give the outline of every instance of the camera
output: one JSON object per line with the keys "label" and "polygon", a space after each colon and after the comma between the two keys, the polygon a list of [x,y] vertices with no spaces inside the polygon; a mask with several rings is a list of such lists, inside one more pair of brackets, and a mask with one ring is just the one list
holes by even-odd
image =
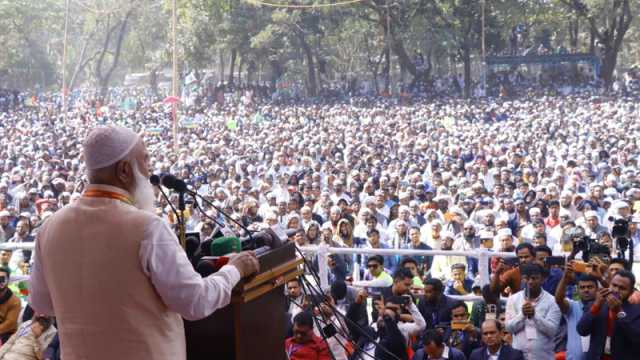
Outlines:
{"label": "camera", "polygon": [[611,233],[614,240],[615,240],[618,252],[618,257],[624,258],[625,252],[629,251],[629,258],[631,262],[633,258],[633,249],[630,245],[629,234],[629,223],[626,219],[622,218],[615,219],[614,217],[609,217],[609,221],[613,221],[613,225]]}
{"label": "camera", "polygon": [[573,245],[572,257],[579,252],[582,252],[582,257],[585,262],[588,262],[591,255],[596,249],[599,254],[603,251],[602,247],[607,248],[607,252],[609,251],[607,247],[603,245],[597,243],[596,239],[586,236],[584,228],[580,226],[576,226],[566,230],[562,237],[561,242],[567,242],[571,241]]}

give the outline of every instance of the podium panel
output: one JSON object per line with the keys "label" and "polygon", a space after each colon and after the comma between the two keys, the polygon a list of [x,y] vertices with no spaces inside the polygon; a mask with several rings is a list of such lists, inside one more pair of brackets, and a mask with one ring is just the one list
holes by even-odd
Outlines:
{"label": "podium panel", "polygon": [[261,359],[286,360],[284,345],[286,330],[286,301],[283,287],[288,280],[298,277],[303,272],[300,267],[304,260],[295,258],[295,244],[289,243],[284,246],[266,253],[259,258],[261,272],[248,282],[242,281],[234,288],[231,303],[204,319],[196,321],[184,321],[188,360],[250,360]]}

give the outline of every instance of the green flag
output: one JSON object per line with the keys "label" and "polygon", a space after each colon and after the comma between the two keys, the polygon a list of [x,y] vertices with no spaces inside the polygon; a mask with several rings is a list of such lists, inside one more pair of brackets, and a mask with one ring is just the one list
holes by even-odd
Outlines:
{"label": "green flag", "polygon": [[226,124],[227,128],[230,130],[235,130],[237,127],[237,123],[236,119],[230,119]]}

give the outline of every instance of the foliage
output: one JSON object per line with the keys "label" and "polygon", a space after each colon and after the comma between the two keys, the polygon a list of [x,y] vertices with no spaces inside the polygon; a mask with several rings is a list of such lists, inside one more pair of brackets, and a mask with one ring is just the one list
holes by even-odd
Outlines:
{"label": "foliage", "polygon": [[[334,6],[299,9],[262,6],[248,0],[178,0],[178,54],[181,76],[194,69],[210,69],[218,81],[280,81],[286,79],[304,85],[310,95],[323,88],[353,78],[373,80],[385,79],[384,88],[389,89],[392,78],[403,84],[456,73],[465,73],[465,84],[478,80],[482,43],[481,3],[486,3],[484,21],[486,54],[501,54],[508,50],[510,37],[515,28],[522,29],[520,48],[535,49],[542,43],[554,48],[562,46],[585,52],[603,47],[604,70],[613,70],[619,62],[624,68],[639,61],[640,32],[637,19],[640,5],[630,0],[603,1],[590,0],[365,0],[345,6]],[[70,0],[69,37],[66,62],[67,86],[74,87],[84,84],[103,86],[121,82],[126,74],[161,70],[171,64],[171,0]],[[0,0],[0,39],[7,49],[0,53],[0,82],[16,87],[61,88],[65,0]],[[273,1],[283,4],[331,4],[331,0]],[[416,54],[424,55],[426,66],[416,66]]]}

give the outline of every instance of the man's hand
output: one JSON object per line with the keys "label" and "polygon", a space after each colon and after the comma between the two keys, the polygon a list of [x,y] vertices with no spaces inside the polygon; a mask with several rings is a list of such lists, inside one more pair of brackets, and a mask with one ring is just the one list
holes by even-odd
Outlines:
{"label": "man's hand", "polygon": [[617,293],[609,293],[607,296],[607,301],[609,308],[615,312],[616,312],[621,308],[622,302]]}
{"label": "man's hand", "polygon": [[535,315],[535,309],[533,305],[529,302],[526,302],[522,307],[522,311],[525,316],[530,319]]}
{"label": "man's hand", "polygon": [[498,276],[507,271],[508,270],[508,266],[507,266],[502,258],[501,257],[498,261],[498,264],[495,271],[496,275]]}
{"label": "man's hand", "polygon": [[569,281],[573,281],[575,278],[575,273],[573,267],[573,260],[566,263],[565,268],[564,277]]}
{"label": "man's hand", "polygon": [[591,264],[591,269],[592,269],[590,274],[602,280],[604,279],[604,274],[606,273],[607,269],[607,265],[600,259],[596,257],[593,257],[589,262],[590,266]]}
{"label": "man's hand", "polygon": [[368,296],[366,289],[362,288],[364,289],[359,290],[355,300],[355,303],[359,304],[363,304],[366,300]]}
{"label": "man's hand", "polygon": [[229,261],[228,265],[235,266],[239,272],[242,278],[246,277],[255,273],[259,271],[259,263],[257,257],[253,251],[243,251],[231,257]]}
{"label": "man's hand", "polygon": [[596,294],[596,298],[594,304],[596,307],[600,308],[604,303],[610,293],[611,292],[609,288],[601,288]]}

